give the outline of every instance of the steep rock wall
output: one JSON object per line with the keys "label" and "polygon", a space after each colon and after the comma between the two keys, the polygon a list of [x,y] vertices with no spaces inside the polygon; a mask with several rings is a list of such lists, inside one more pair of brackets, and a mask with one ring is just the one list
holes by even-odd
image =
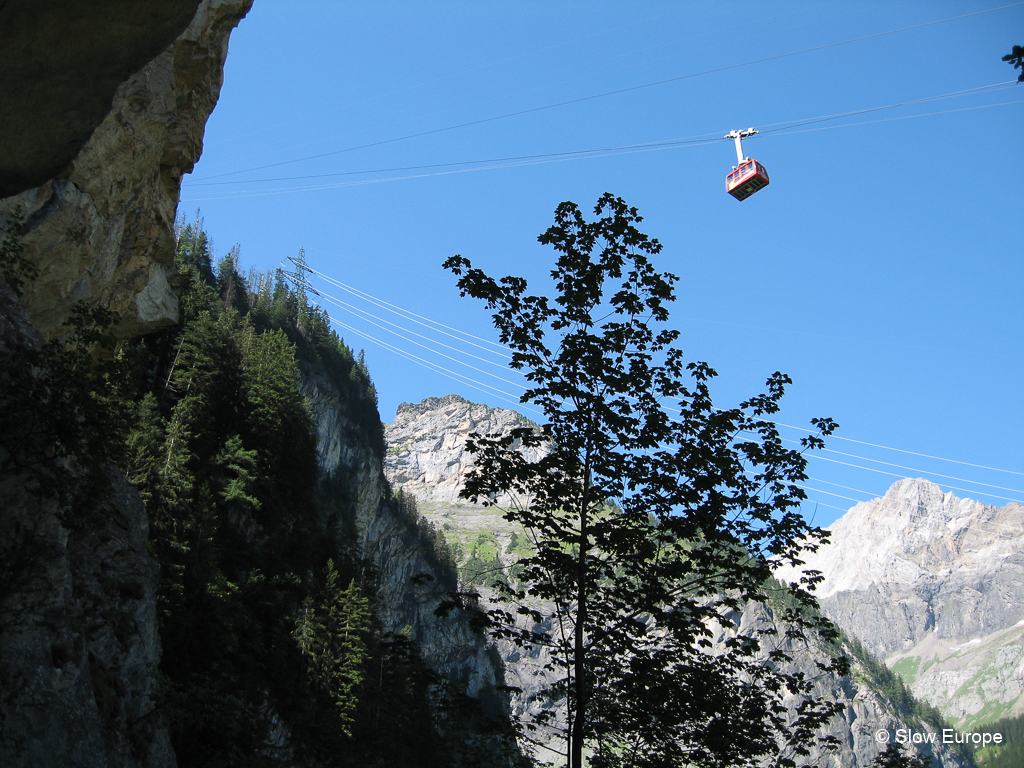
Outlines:
{"label": "steep rock wall", "polygon": [[[14,0],[0,5],[0,24],[5,42],[26,31],[22,23],[59,24],[59,29],[35,27],[27,31],[38,56],[66,64],[93,44],[73,39],[62,48],[62,29],[108,25],[98,46],[111,56],[92,70],[96,58],[86,54],[79,69],[50,82],[18,109],[3,109],[4,166],[2,176],[4,194],[44,180],[55,166],[65,166],[58,177],[0,201],[0,217],[7,218],[19,207],[26,220],[25,252],[41,273],[19,300],[0,283],[0,371],[19,350],[36,349],[58,331],[79,299],[123,314],[118,333],[129,337],[176,321],[178,304],[168,276],[173,254],[173,223],[181,176],[199,159],[205,122],[218,97],[228,35],[251,5],[251,0],[140,2],[95,2],[79,10]],[[171,768],[176,762],[154,701],[159,653],[155,596],[158,568],[146,548],[148,517],[138,495],[115,471],[110,476],[114,492],[95,520],[71,520],[67,510],[32,493],[25,471],[13,470],[0,473],[0,764],[6,766],[51,766]],[[5,99],[25,85],[15,48],[5,47],[2,58]],[[96,91],[79,94],[90,104],[59,100],[33,116],[33,98],[76,86]],[[68,123],[39,129],[19,117],[56,121],[63,110]],[[110,107],[96,115],[97,99]],[[125,11],[118,28],[116,8]]]}
{"label": "steep rock wall", "polygon": [[42,272],[21,296],[35,327],[48,337],[58,332],[76,301],[107,307],[123,317],[116,331],[126,338],[173,324],[178,318],[178,303],[172,286],[174,223],[182,174],[191,171],[201,152],[205,124],[219,96],[229,34],[249,9],[253,0],[203,0],[188,27],[173,43],[118,87],[111,109],[61,176],[0,202],[0,216],[8,216],[19,206],[26,219],[26,255]]}
{"label": "steep rock wall", "polygon": [[[1019,642],[1024,635],[1024,506],[1014,503],[998,508],[956,496],[923,479],[904,479],[893,484],[882,498],[858,504],[831,526],[831,543],[808,556],[803,567],[820,571],[825,577],[819,588],[819,601],[828,616],[903,675],[915,694],[931,703],[962,728],[1024,712],[1024,655]],[[795,579],[794,569],[783,574]]]}
{"label": "steep rock wall", "polygon": [[84,0],[73,5],[32,0],[6,0],[0,4],[0,69],[5,106],[0,112],[0,135],[4,140],[4,152],[0,159],[0,197],[6,197],[39,185],[56,176],[72,160],[110,110],[115,91],[129,77],[173,42],[190,23],[201,0]]}
{"label": "steep rock wall", "polygon": [[[110,474],[114,494],[92,520],[78,516],[31,492],[32,469],[12,466],[4,447],[0,452],[0,571],[0,766],[51,766],[173,768],[175,763],[168,736],[154,710],[160,649],[156,611],[157,564],[146,548],[149,521],[139,496],[115,469]],[[20,349],[37,349],[44,343],[11,291],[0,283],[0,370],[5,370]],[[6,407],[6,398],[0,392],[0,407]]]}
{"label": "steep rock wall", "polygon": [[[401,517],[388,497],[381,456],[376,454],[351,415],[353,406],[320,369],[303,363],[301,389],[312,409],[316,421],[321,474],[326,484],[335,488],[336,501],[344,504],[348,518],[343,523],[353,526],[357,544],[357,556],[371,563],[377,575],[377,616],[386,632],[405,633],[418,644],[425,662],[434,670],[464,684],[469,696],[493,699],[491,689],[502,681],[499,668],[483,637],[470,629],[465,615],[458,612],[441,619],[433,614],[442,598],[442,578],[430,562],[423,542]],[[430,579],[418,578],[425,573]]]}
{"label": "steep rock wall", "polygon": [[825,576],[817,591],[826,614],[861,638],[876,653],[885,657],[921,642],[928,634],[961,643],[1011,626],[1024,617],[1024,507],[1016,503],[998,508],[945,493],[935,484],[923,479],[903,479],[893,484],[883,498],[857,504],[830,527],[832,543],[805,557],[805,567],[820,571]]}
{"label": "steep rock wall", "polygon": [[[392,485],[416,496],[422,513],[468,554],[474,543],[490,541],[507,571],[517,558],[516,526],[502,519],[499,508],[469,504],[459,496],[475,458],[465,448],[469,433],[499,433],[515,427],[534,426],[532,422],[514,411],[473,403],[453,394],[440,398],[428,398],[419,404],[400,404],[394,422],[385,427],[387,447],[385,470]],[[835,753],[814,749],[809,756],[793,756],[797,765],[836,768],[859,768],[869,765],[884,748],[875,735],[882,729],[893,739],[900,728],[929,733],[928,727],[908,724],[904,714],[895,711],[892,704],[863,681],[863,670],[856,668],[853,676],[822,675],[815,662],[827,662],[827,651],[821,642],[813,640],[798,647],[794,641],[786,641],[783,649],[794,656],[788,670],[801,672],[815,681],[815,694],[840,702],[844,709],[821,734],[837,737],[841,745]],[[555,710],[557,722],[565,722],[564,706],[541,698],[538,693],[555,679],[544,667],[551,659],[545,649],[524,649],[503,640],[494,644],[505,669],[505,684],[523,690],[511,699],[512,716],[521,717],[548,708]],[[770,606],[755,605],[742,612],[734,628],[719,627],[713,641],[720,645],[737,632],[748,633],[755,627],[777,626]],[[943,768],[966,765],[963,759],[941,744],[925,751]],[[548,744],[558,737],[548,729],[533,733],[533,737]],[[495,595],[492,590],[478,587],[487,606]],[[536,605],[542,614],[550,614],[550,606]],[[498,607],[514,611],[514,606],[498,603]]]}

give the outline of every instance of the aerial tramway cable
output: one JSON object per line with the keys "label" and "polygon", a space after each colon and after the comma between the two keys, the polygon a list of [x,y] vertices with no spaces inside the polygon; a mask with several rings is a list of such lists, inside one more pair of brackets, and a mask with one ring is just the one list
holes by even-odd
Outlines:
{"label": "aerial tramway cable", "polygon": [[799,50],[687,74],[559,102],[458,124],[313,155],[209,176],[203,178],[212,179],[316,159],[458,129],[552,109],[702,76],[818,51],[904,32],[1020,6],[1024,1],[924,23]]}
{"label": "aerial tramway cable", "polygon": [[[342,328],[371,341],[410,360],[489,395],[498,397],[521,408],[533,409],[517,400],[514,395],[408,352],[329,315],[332,321]],[[498,379],[519,389],[526,389],[522,385],[487,372],[426,345],[408,338],[380,324],[384,323],[455,352],[480,360],[479,356],[419,333],[399,324],[384,319],[364,310],[360,310],[347,302],[342,302],[324,291],[316,290],[317,294],[335,302],[358,317],[428,351],[465,366]],[[481,341],[494,344],[481,338],[414,313],[335,280],[328,275],[303,264],[303,269],[317,275],[326,282],[340,284],[353,295],[367,302],[393,313],[404,320],[415,322],[426,329],[441,333],[454,340],[483,349],[481,345],[474,343],[441,329],[445,328]],[[923,475],[968,483],[974,485],[1020,493],[1024,493],[1019,490],[893,463],[827,448],[825,452],[833,453],[862,461],[908,470]],[[996,469],[981,465],[933,456],[847,438],[840,438],[871,446],[984,469]],[[870,471],[896,477],[905,476],[811,453],[809,457],[823,460],[861,470]],[[1001,496],[979,489],[968,489],[943,483],[946,488],[1007,501],[1018,501],[1012,498]],[[872,496],[870,492],[812,477],[812,481],[826,484]],[[811,491],[830,495],[856,502],[866,501],[823,490],[802,486]],[[806,432],[806,428],[776,422],[777,426],[795,429]],[[666,410],[679,413],[677,409],[665,405]],[[843,511],[839,508],[819,501],[824,506]],[[782,438],[784,442],[794,443],[799,442],[788,438]],[[494,351],[507,361],[509,356]],[[303,282],[303,287],[309,287],[308,282]],[[501,364],[488,361],[502,368]]]}
{"label": "aerial tramway cable", "polygon": [[[589,157],[612,157],[621,155],[680,148],[684,146],[719,142],[721,138],[686,141],[674,141],[643,145],[633,145],[637,148],[622,147],[623,151],[608,151],[603,155],[599,149],[592,154],[590,150],[572,153],[564,153],[552,158],[508,163],[500,165],[481,166],[438,172],[310,186],[251,191],[234,191],[216,196],[188,198],[191,203],[214,200],[229,200],[304,192],[311,192],[348,187],[432,177],[462,173],[491,170],[585,159]],[[873,121],[851,123],[807,129],[803,131],[794,131],[791,133],[800,133],[851,127],[959,112],[1024,103],[1024,99],[944,111],[896,117]],[[790,135],[784,131],[772,136]],[[364,172],[350,172],[356,174]]]}
{"label": "aerial tramway cable", "polygon": [[[652,150],[704,144],[718,143],[723,140],[719,131],[691,136],[626,145],[559,152],[404,166],[279,177],[225,181],[189,181],[188,186],[217,186],[299,180],[305,180],[385,173],[478,165],[488,163],[508,163],[522,161],[567,159],[579,156],[597,155],[628,150]],[[1010,87],[1017,83],[1013,80],[880,106],[809,118],[767,124],[766,129],[760,131],[761,135],[782,135],[794,128],[906,106]],[[906,119],[943,113],[929,113],[925,115],[911,115],[895,119]],[[967,108],[973,109],[1010,104],[1021,102],[1007,102],[1001,104]],[[848,127],[870,123],[854,123],[837,127]]]}

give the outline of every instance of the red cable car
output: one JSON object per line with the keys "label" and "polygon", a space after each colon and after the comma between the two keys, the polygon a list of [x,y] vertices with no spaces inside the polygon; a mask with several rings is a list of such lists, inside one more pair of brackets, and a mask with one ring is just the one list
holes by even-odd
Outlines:
{"label": "red cable car", "polygon": [[742,201],[759,190],[765,187],[770,183],[768,174],[764,166],[755,160],[749,159],[727,176],[726,183],[727,191],[738,200]]}
{"label": "red cable car", "polygon": [[760,163],[753,159],[743,157],[741,140],[759,132],[751,128],[744,131],[733,131],[725,137],[735,139],[738,162],[732,173],[728,174],[726,181],[727,192],[738,200],[742,201],[761,189],[769,185],[770,181],[767,171]]}

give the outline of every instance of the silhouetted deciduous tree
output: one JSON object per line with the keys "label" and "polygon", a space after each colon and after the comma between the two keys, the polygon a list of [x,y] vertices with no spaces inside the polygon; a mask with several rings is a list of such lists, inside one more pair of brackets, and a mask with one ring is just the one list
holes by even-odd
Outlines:
{"label": "silhouetted deciduous tree", "polygon": [[1024,47],[1018,45],[1014,45],[1011,51],[1011,53],[1002,57],[1002,61],[1010,62],[1015,69],[1022,69],[1021,73],[1018,77],[1018,82],[1024,82]]}
{"label": "silhouetted deciduous tree", "polygon": [[[806,537],[821,537],[799,513],[806,462],[801,450],[785,448],[772,420],[789,378],[777,372],[768,378],[767,391],[729,409],[714,408],[708,384],[717,373],[704,362],[684,363],[677,332],[666,327],[677,277],[656,271],[649,260],[662,246],[636,229],[641,217],[621,199],[605,194],[595,208],[596,221],[587,221],[573,202],[559,205],[553,226],[538,239],[557,250],[554,299],[527,293],[527,281],[518,277],[490,278],[460,255],[446,260],[462,293],[487,302],[502,342],[512,349],[512,367],[522,370],[531,385],[521,400],[542,409],[548,421],[539,429],[520,428],[507,435],[472,436],[470,446],[477,460],[464,495],[487,504],[506,493],[516,500],[504,517],[525,527],[535,552],[521,561],[520,587],[505,587],[506,599],[520,604],[519,617],[498,608],[489,612],[492,632],[530,646],[548,646],[559,680],[548,696],[567,699],[568,722],[554,723],[549,710],[531,724],[559,728],[566,742],[565,765],[581,768],[586,747],[591,767],[621,767],[754,765],[773,755],[777,765],[794,765],[788,754],[806,754],[818,727],[836,711],[835,703],[814,698],[806,675],[787,671],[787,645],[769,631],[734,632],[738,612],[751,601],[760,601],[775,562],[797,562]],[[810,611],[788,611],[789,639],[818,628]],[[814,419],[818,434],[802,439],[802,450],[820,447],[835,425],[828,419]],[[540,599],[555,606],[550,622],[535,609]],[[540,459],[527,460],[522,447],[547,447]],[[798,607],[811,605],[814,598],[795,586]],[[845,671],[845,658],[821,668]],[[725,627],[712,649],[714,626]],[[792,695],[802,703],[795,709],[786,705]]]}

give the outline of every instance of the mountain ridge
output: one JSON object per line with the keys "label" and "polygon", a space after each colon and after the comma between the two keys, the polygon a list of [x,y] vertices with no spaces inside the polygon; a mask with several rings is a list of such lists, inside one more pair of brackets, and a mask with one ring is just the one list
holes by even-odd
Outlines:
{"label": "mountain ridge", "polygon": [[[465,441],[471,432],[497,432],[513,426],[535,426],[533,422],[510,410],[473,403],[455,394],[400,406],[393,423],[385,426],[387,449],[384,469],[393,486],[418,498],[422,515],[441,530],[459,555],[463,579],[471,576],[467,567],[473,560],[486,561],[510,574],[517,556],[516,530],[501,517],[500,505],[486,506],[471,503],[459,497],[466,476],[473,466],[473,455],[466,450]],[[894,711],[893,704],[869,685],[852,677],[840,678],[828,676],[819,683],[818,693],[838,697],[846,702],[845,712],[834,721],[831,732],[843,742],[838,754],[813,753],[803,765],[825,765],[846,768],[868,765],[881,750],[874,734],[883,728],[889,731],[908,727],[907,715]],[[548,681],[542,668],[545,659],[503,641],[495,645],[505,665],[506,684],[524,689],[512,699],[512,714],[521,715],[542,705],[533,697]],[[774,620],[771,606],[758,606],[742,613],[741,625]],[[816,643],[797,663],[807,666],[807,674],[818,674],[813,662],[827,652]],[[947,749],[934,751],[933,756],[942,767],[968,764]],[[493,591],[475,584],[484,601],[493,597]]]}
{"label": "mountain ridge", "polygon": [[823,612],[904,676],[913,692],[939,709],[961,727],[973,727],[1024,711],[1024,563],[1024,506],[1014,502],[998,507],[958,497],[926,479],[897,480],[883,497],[858,504],[830,526],[831,543],[805,556],[802,569],[784,568],[778,571],[779,578],[795,579],[803,569],[819,570],[823,577],[817,591]]}

